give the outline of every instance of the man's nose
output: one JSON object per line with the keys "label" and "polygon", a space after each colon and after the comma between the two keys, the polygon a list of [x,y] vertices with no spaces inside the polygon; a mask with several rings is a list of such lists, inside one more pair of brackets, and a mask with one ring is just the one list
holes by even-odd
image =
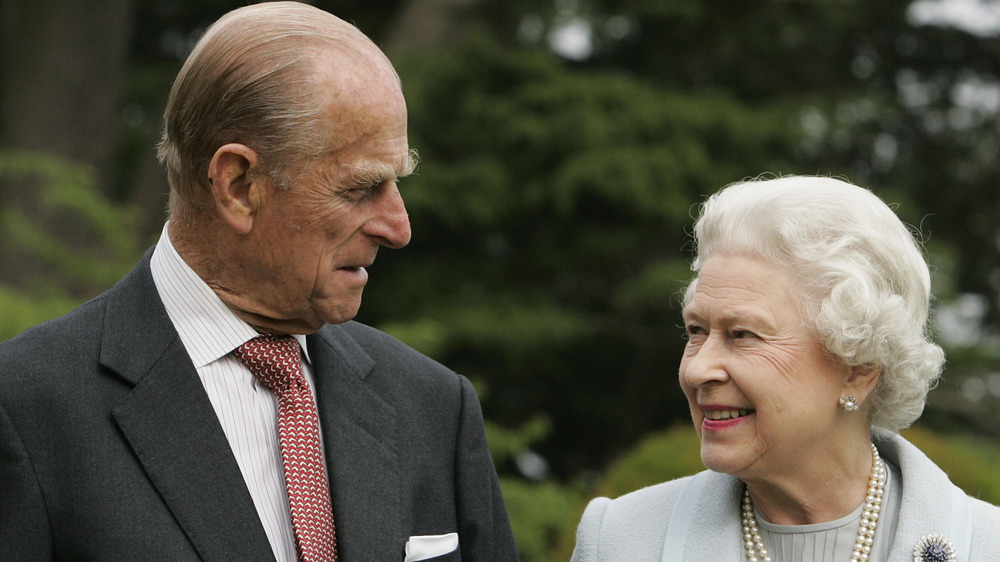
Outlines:
{"label": "man's nose", "polygon": [[394,249],[402,248],[410,242],[411,234],[409,218],[401,195],[395,182],[391,182],[377,203],[376,215],[366,226],[366,234],[377,239],[379,244]]}

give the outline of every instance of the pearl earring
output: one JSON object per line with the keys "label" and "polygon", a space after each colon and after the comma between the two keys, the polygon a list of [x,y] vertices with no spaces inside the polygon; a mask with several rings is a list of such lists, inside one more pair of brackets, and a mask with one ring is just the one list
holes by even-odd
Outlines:
{"label": "pearl earring", "polygon": [[839,402],[840,406],[844,411],[849,412],[853,412],[858,410],[860,406],[859,405],[856,396],[852,395],[848,395],[848,396],[840,398]]}

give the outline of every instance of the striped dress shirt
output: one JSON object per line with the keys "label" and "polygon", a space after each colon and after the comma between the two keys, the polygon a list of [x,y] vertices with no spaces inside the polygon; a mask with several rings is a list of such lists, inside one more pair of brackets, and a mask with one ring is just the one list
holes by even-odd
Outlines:
{"label": "striped dress shirt", "polygon": [[[276,558],[280,562],[296,560],[295,542],[286,489],[277,426],[278,403],[276,398],[232,353],[236,348],[259,334],[255,329],[235,315],[179,255],[169,239],[169,222],[164,228],[151,258],[151,271],[159,295],[173,324],[199,375],[232,449]],[[302,371],[316,396],[304,336],[296,335],[303,352]]]}

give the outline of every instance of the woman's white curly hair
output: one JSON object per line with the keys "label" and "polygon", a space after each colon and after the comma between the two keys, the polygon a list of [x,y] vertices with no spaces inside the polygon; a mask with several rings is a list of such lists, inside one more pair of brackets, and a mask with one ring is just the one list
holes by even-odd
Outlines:
{"label": "woman's white curly hair", "polygon": [[[928,323],[931,294],[929,269],[919,244],[909,229],[881,199],[866,189],[829,177],[794,176],[771,179],[756,179],[730,185],[707,199],[695,224],[693,234],[697,253],[691,267],[697,274],[705,260],[717,253],[744,255],[770,263],[791,273],[802,293],[793,297],[814,333],[830,353],[852,367],[868,365],[882,369],[875,391],[869,397],[871,427],[895,433],[911,424],[922,414],[927,394],[940,375],[944,361],[944,351],[931,340]],[[697,275],[686,290],[685,305],[693,298]]]}

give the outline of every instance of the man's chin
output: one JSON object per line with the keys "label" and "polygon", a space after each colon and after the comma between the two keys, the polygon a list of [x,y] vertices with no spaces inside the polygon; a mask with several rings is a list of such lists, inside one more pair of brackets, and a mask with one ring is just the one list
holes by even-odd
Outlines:
{"label": "man's chin", "polygon": [[325,323],[339,323],[354,317],[357,311],[348,318],[334,322],[321,317],[312,310],[308,310],[298,314],[290,314],[286,317],[278,318],[268,315],[243,311],[235,311],[238,315],[260,333],[288,334],[303,335],[312,334],[320,329]]}
{"label": "man's chin", "polygon": [[349,321],[355,318],[359,311],[361,303],[360,293],[357,300],[353,302],[346,302],[343,300],[339,300],[335,303],[314,303],[313,311],[315,320],[320,324],[315,326],[313,331],[317,330],[324,324],[338,324]]}
{"label": "man's chin", "polygon": [[309,321],[301,319],[289,319],[291,320],[259,318],[249,322],[254,329],[261,333],[268,334],[282,334],[305,335],[311,334],[317,331],[323,326],[325,322],[319,321]]}

